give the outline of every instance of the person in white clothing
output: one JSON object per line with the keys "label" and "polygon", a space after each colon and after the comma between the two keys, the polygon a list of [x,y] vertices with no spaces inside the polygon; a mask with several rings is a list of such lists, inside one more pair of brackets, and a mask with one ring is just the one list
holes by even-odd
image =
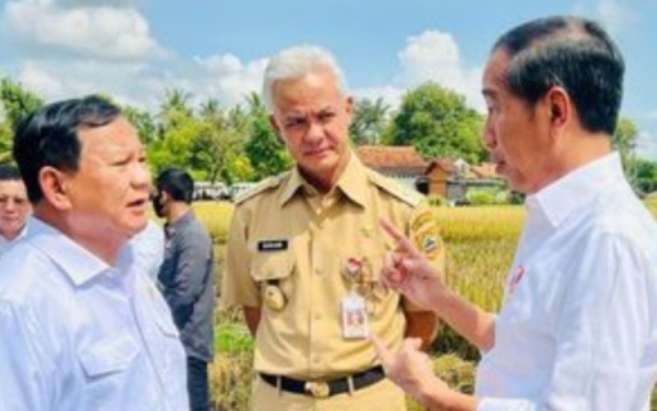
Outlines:
{"label": "person in white clothing", "polygon": [[8,165],[0,165],[0,254],[4,253],[9,247],[25,235],[27,227],[27,222],[32,210],[31,205],[27,197],[26,189],[19,172],[14,166]]}
{"label": "person in white clothing", "polygon": [[128,244],[130,239],[146,227],[151,183],[144,150],[135,129],[114,105],[99,97],[90,96],[50,104],[25,119],[16,130],[13,152],[35,211],[27,235],[0,259],[0,409],[8,411],[78,411],[101,410],[142,411],[184,411],[189,409],[186,381],[186,356],[166,303]]}
{"label": "person in white clothing", "polygon": [[396,228],[382,221],[385,230],[395,239],[398,248],[388,255],[382,275],[385,282],[422,307],[429,308],[482,351],[473,397],[452,390],[433,374],[429,358],[417,349],[419,341],[406,340],[401,350],[394,352],[372,337],[390,379],[432,409],[495,411],[592,411],[649,410],[650,394],[657,377],[657,223],[636,196],[624,177],[619,155],[612,150],[611,137],[615,129],[621,100],[624,65],[621,54],[605,32],[594,22],[572,17],[553,17],[531,21],[507,32],[495,44],[483,76],[483,91],[489,111],[484,140],[500,172],[513,189],[527,194],[527,220],[505,287],[505,298],[499,315],[485,312],[449,290],[422,256]]}
{"label": "person in white clothing", "polygon": [[131,239],[129,244],[133,247],[133,252],[137,261],[141,264],[143,268],[148,274],[153,282],[158,283],[157,277],[161,266],[164,260],[165,244],[164,228],[153,220],[149,220],[145,228]]}

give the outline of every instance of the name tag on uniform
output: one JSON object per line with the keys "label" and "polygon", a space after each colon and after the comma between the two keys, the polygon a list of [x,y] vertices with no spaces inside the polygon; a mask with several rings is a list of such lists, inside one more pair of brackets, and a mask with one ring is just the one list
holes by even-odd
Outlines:
{"label": "name tag on uniform", "polygon": [[342,299],[342,327],[343,337],[346,339],[366,339],[369,335],[368,316],[366,306],[366,302],[364,298],[353,291]]}
{"label": "name tag on uniform", "polygon": [[257,242],[258,251],[263,252],[283,251],[288,249],[288,241],[285,239],[280,239],[278,240],[265,240]]}

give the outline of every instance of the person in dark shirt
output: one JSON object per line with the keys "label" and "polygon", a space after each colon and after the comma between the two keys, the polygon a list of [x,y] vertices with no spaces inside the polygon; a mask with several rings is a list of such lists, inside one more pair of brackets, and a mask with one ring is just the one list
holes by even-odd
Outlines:
{"label": "person in dark shirt", "polygon": [[170,168],[160,173],[156,182],[156,193],[153,198],[153,205],[157,215],[166,219],[165,232],[165,251],[164,260],[158,275],[163,295],[171,310],[174,321],[181,334],[181,339],[187,353],[188,387],[191,411],[210,410],[207,367],[213,356],[213,315],[215,304],[215,284],[213,272],[213,251],[211,239],[206,229],[196,217],[191,207],[194,183],[190,175],[182,169]]}

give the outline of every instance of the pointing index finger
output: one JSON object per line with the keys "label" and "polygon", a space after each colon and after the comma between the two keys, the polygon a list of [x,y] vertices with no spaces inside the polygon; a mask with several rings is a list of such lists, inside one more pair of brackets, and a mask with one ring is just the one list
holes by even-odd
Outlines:
{"label": "pointing index finger", "polygon": [[407,237],[402,233],[392,224],[384,219],[379,220],[381,226],[388,235],[393,238],[396,243],[398,247],[404,251],[415,254],[416,250],[415,249]]}

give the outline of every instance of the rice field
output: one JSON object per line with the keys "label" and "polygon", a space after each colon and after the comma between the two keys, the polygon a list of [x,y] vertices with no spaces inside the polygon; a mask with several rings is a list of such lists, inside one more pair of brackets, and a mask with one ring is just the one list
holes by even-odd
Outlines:
{"label": "rice field", "polygon": [[[437,216],[447,248],[447,283],[466,298],[488,310],[494,311],[499,309],[502,295],[502,284],[512,260],[525,217],[523,206],[483,206],[485,207],[437,208]],[[211,386],[215,410],[222,411],[246,410],[252,376],[251,367],[253,343],[237,311],[218,311],[216,318],[216,341],[217,355],[211,367]],[[464,392],[471,392],[478,354],[476,350],[449,329],[444,329],[433,346],[435,370],[449,385]],[[201,202],[194,205],[197,215],[208,227],[216,243],[218,260],[218,275],[220,275],[225,240],[232,211],[232,204]],[[657,217],[657,199],[645,203]],[[417,404],[409,400],[409,411],[422,410]],[[657,411],[657,397],[654,396],[651,411]]]}

